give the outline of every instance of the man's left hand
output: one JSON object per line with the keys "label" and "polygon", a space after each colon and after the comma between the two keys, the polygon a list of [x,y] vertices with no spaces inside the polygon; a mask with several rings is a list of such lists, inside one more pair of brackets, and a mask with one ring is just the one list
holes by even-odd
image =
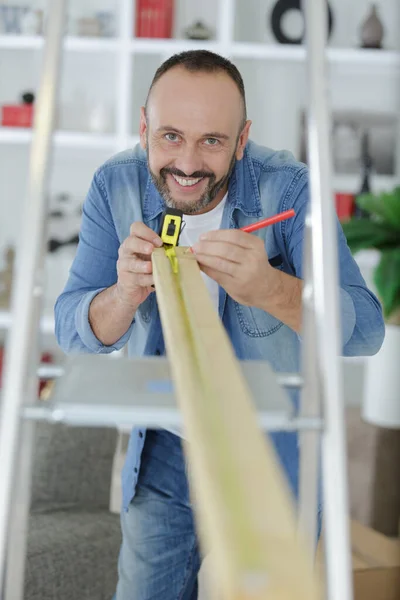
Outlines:
{"label": "man's left hand", "polygon": [[201,270],[217,282],[235,300],[241,304],[256,307],[262,307],[267,297],[274,293],[277,281],[277,272],[269,263],[264,243],[260,238],[237,229],[211,231],[201,236],[199,242],[194,245],[192,249],[200,266]]}

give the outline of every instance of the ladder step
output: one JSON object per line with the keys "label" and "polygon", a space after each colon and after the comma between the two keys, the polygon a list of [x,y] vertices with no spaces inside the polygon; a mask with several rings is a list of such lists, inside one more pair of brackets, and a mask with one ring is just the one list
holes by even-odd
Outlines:
{"label": "ladder step", "polygon": [[[28,419],[61,422],[74,426],[114,427],[181,428],[183,423],[177,404],[168,360],[164,357],[149,357],[133,359],[122,357],[114,360],[108,356],[88,355],[68,357],[64,366],[52,365],[41,365],[38,372],[41,378],[55,379],[54,386],[48,401],[23,407],[22,415]],[[296,416],[291,402],[284,388],[293,388],[302,386],[302,378],[297,373],[275,373],[266,361],[239,361],[251,391],[259,416],[260,427],[267,431],[307,429],[316,430],[323,428],[321,418]]]}

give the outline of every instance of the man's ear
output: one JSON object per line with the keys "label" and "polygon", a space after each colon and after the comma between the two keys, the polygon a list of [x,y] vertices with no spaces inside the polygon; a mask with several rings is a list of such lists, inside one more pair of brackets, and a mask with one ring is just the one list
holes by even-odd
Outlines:
{"label": "man's ear", "polygon": [[252,122],[249,120],[247,120],[240,134],[236,150],[236,158],[237,160],[241,160],[243,158],[244,150],[248,140],[249,136],[250,129]]}
{"label": "man's ear", "polygon": [[146,150],[147,140],[147,121],[146,116],[145,107],[141,107],[140,112],[140,124],[139,129],[140,143],[142,148]]}

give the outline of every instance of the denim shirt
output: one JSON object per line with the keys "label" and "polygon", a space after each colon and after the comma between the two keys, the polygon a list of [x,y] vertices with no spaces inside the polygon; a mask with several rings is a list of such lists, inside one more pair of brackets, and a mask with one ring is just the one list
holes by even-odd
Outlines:
{"label": "denim shirt", "polygon": [[[165,206],[149,175],[146,154],[139,145],[111,158],[96,171],[84,204],[79,243],[66,285],[55,306],[56,338],[64,352],[110,353],[127,345],[129,356],[163,355],[166,350],[154,291],[139,308],[128,331],[112,346],[104,346],[93,333],[88,318],[90,303],[96,295],[117,281],[116,266],[119,246],[129,234],[132,222],[141,221],[158,233]],[[264,240],[266,252],[273,266],[298,278],[302,278],[302,252],[307,204],[309,199],[308,168],[286,151],[277,152],[248,141],[242,160],[236,162],[229,184],[227,199],[220,228],[237,228],[294,207],[295,217],[254,233]],[[239,359],[261,359],[269,362],[276,371],[299,372],[301,337],[272,315],[260,309],[241,305],[219,288],[219,314]],[[379,350],[385,335],[381,307],[377,299],[367,287],[349,250],[342,229],[337,222],[342,340],[342,351],[345,356],[372,355]],[[145,429],[134,428],[131,434],[122,477],[123,507],[127,508],[135,493],[145,435]],[[297,434],[292,432],[276,432],[271,436],[293,492],[297,497],[298,489],[298,453]],[[297,407],[297,391],[289,394]]]}

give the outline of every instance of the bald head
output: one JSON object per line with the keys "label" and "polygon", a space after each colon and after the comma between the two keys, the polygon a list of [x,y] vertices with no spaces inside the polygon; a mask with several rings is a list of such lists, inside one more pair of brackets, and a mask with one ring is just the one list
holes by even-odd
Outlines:
{"label": "bald head", "polygon": [[221,81],[221,76],[225,75],[234,84],[230,91],[235,99],[234,87],[238,93],[241,99],[241,106],[242,110],[241,121],[243,127],[247,118],[245,90],[242,77],[236,66],[227,59],[218,54],[205,50],[193,50],[174,55],[163,63],[158,69],[155,74],[150,87],[146,101],[146,111],[153,91],[159,80],[172,70],[177,71],[178,68],[194,75],[206,74],[213,75],[216,81]]}
{"label": "bald head", "polygon": [[203,135],[219,132],[236,140],[245,122],[243,100],[237,87],[230,77],[223,72],[209,73],[200,72],[192,73],[179,66],[172,69],[163,75],[155,84],[148,99],[146,113],[149,123],[149,127],[153,130],[161,126],[171,125],[183,131],[193,131]]}

